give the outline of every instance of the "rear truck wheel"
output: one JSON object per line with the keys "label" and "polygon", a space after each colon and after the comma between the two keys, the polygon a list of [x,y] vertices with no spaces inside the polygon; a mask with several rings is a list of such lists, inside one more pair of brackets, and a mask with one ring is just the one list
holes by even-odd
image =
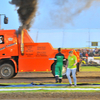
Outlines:
{"label": "rear truck wheel", "polygon": [[52,71],[53,76],[55,77],[55,64],[53,64],[51,69]]}
{"label": "rear truck wheel", "polygon": [[64,64],[62,71],[63,78],[67,78],[66,73],[67,69]]}
{"label": "rear truck wheel", "polygon": [[[67,78],[66,73],[67,69],[64,64],[62,71],[63,78]],[[55,65],[57,64],[53,64],[51,70],[52,68],[52,73],[55,78]],[[71,72],[70,77],[72,74]]]}
{"label": "rear truck wheel", "polygon": [[[64,64],[62,71],[63,78],[67,78],[66,73],[67,69]],[[72,73],[70,73],[70,76],[72,76]]]}
{"label": "rear truck wheel", "polygon": [[12,78],[14,75],[14,69],[12,65],[11,64],[5,63],[6,64],[2,64],[0,67],[0,74],[1,78],[6,79]]}

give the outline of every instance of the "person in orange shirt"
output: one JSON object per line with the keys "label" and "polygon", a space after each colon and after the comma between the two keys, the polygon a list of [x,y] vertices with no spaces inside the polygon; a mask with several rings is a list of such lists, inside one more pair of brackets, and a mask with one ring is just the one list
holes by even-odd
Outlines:
{"label": "person in orange shirt", "polygon": [[86,63],[88,63],[88,55],[87,50],[85,54],[86,59]]}

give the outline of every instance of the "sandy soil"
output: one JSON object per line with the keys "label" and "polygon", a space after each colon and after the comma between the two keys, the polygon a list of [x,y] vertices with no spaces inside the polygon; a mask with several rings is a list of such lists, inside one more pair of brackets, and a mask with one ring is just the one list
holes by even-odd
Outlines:
{"label": "sandy soil", "polygon": [[[32,83],[30,82],[39,83],[55,83],[55,79],[51,73],[52,72],[37,72],[33,73],[19,73],[16,75],[17,76],[11,79],[1,79],[0,77],[0,83],[24,83],[22,82],[27,83]],[[86,83],[95,83],[100,82],[100,72],[79,72],[77,76],[77,82]],[[66,77],[64,80],[63,78],[63,83],[68,83],[68,79]]]}
{"label": "sandy soil", "polygon": [[[32,99],[37,100],[100,100],[100,92],[88,93],[77,93],[79,92],[73,93],[69,93],[65,92],[67,93],[0,93],[0,100],[34,100]],[[36,83],[53,83],[55,82],[55,78],[53,76],[50,72],[46,73],[48,72],[43,73],[39,72],[40,73],[18,73],[17,76],[11,79],[0,79],[0,83],[22,83],[20,82],[29,83],[33,82]],[[77,76],[77,81],[81,83],[93,83],[100,82],[100,72],[79,72]],[[68,84],[68,79],[63,79],[63,82],[65,83],[67,82]]]}
{"label": "sandy soil", "polygon": [[37,100],[100,100],[100,93],[96,92],[94,93],[7,93],[9,94],[4,93],[0,94],[0,100],[34,100],[32,99]]}

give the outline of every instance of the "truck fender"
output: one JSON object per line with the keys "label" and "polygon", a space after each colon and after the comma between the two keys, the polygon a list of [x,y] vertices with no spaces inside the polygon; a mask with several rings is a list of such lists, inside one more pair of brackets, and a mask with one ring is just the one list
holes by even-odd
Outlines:
{"label": "truck fender", "polygon": [[13,59],[9,59],[14,63],[15,69],[15,73],[19,72],[18,71],[17,68],[17,64],[15,60]]}

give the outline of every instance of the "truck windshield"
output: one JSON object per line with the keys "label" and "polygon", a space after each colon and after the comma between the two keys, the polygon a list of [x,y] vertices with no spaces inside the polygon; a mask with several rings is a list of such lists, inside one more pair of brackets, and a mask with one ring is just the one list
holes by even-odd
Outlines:
{"label": "truck windshield", "polygon": [[4,44],[4,36],[2,35],[0,35],[0,44]]}

